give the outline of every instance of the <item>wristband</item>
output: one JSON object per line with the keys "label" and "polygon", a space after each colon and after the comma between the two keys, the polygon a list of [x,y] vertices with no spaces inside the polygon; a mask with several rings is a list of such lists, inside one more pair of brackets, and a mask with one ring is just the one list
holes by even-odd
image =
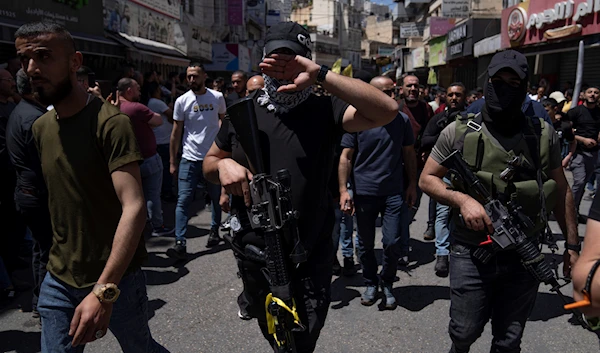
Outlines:
{"label": "wristband", "polygon": [[327,66],[323,65],[322,64],[317,75],[316,82],[316,83],[320,85],[324,82],[329,69]]}
{"label": "wristband", "polygon": [[568,250],[570,250],[578,252],[578,253],[581,252],[581,243],[579,244],[570,244],[566,242],[565,243],[565,248]]}

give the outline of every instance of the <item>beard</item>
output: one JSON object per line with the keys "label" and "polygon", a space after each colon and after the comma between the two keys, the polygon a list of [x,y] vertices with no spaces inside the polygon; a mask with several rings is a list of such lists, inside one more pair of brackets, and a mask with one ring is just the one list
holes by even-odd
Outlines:
{"label": "beard", "polygon": [[201,91],[204,87],[205,86],[204,83],[193,83],[191,84],[190,85],[190,89],[195,92],[197,92]]}
{"label": "beard", "polygon": [[59,103],[66,97],[70,94],[73,89],[73,85],[68,76],[64,79],[56,84],[50,89],[45,89],[43,86],[35,87],[35,90],[39,98],[38,98],[40,102],[46,105],[55,105]]}

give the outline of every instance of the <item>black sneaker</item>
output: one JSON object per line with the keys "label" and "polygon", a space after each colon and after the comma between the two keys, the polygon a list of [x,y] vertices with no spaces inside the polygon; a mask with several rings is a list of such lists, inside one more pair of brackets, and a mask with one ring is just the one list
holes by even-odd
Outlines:
{"label": "black sneaker", "polygon": [[435,230],[433,225],[429,224],[428,225],[427,229],[425,232],[423,236],[423,239],[429,241],[434,240],[435,238]]}
{"label": "black sneaker", "polygon": [[152,237],[155,237],[168,235],[174,233],[174,228],[165,227],[163,224],[162,226],[155,228],[153,228],[153,230],[151,234]]}
{"label": "black sneaker", "polygon": [[435,270],[435,274],[439,277],[446,277],[448,276],[449,268],[449,256],[447,255],[438,255],[434,269]]}
{"label": "black sneaker", "polygon": [[211,229],[210,233],[209,234],[206,246],[208,248],[214,247],[218,245],[221,241],[222,240],[218,233],[218,230],[216,229]]}
{"label": "black sneaker", "polygon": [[357,272],[354,261],[353,257],[344,257],[343,264],[344,264],[343,271],[343,275],[346,276],[352,276],[356,274]]}
{"label": "black sneaker", "polygon": [[338,276],[342,275],[341,274],[342,269],[338,259],[336,258],[338,257],[334,257],[332,269],[333,269],[333,275]]}
{"label": "black sneaker", "polygon": [[251,317],[247,311],[248,310],[242,309],[240,308],[238,311],[238,316],[240,319],[245,321],[252,320],[252,315]]}
{"label": "black sneaker", "polygon": [[166,253],[169,257],[178,259],[183,260],[187,258],[187,254],[185,242],[181,241],[176,241],[176,245],[172,248],[168,249]]}

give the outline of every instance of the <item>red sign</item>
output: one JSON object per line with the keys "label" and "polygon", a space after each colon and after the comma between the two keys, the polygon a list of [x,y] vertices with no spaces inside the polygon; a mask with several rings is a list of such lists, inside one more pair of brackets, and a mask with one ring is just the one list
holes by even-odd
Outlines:
{"label": "red sign", "polygon": [[429,17],[430,23],[430,36],[435,37],[446,35],[450,30],[454,28],[457,19],[452,18],[436,17]]}
{"label": "red sign", "polygon": [[517,5],[504,9],[502,13],[501,48],[522,46],[574,36],[590,35],[600,33],[600,0],[568,0],[564,1],[550,0],[528,0]]}

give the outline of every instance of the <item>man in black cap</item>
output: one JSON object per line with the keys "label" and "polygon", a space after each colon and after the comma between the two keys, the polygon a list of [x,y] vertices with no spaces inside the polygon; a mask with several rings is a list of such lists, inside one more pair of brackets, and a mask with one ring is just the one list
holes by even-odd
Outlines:
{"label": "man in black cap", "polygon": [[[333,257],[331,236],[334,222],[333,201],[328,187],[336,144],[342,131],[355,132],[385,125],[397,116],[398,104],[390,97],[367,83],[334,73],[312,61],[310,34],[301,26],[292,21],[271,26],[267,35],[263,61],[260,65],[265,82],[265,88],[250,95],[254,102],[267,174],[273,175],[281,169],[286,169],[291,173],[293,207],[299,212],[298,227],[300,237],[309,259],[291,271],[293,291],[300,320],[308,328],[302,332],[293,332],[298,353],[313,352],[329,308]],[[215,183],[220,183],[232,196],[231,211],[241,223],[234,235],[234,243],[242,248],[251,244],[264,249],[264,240],[251,230],[246,211],[250,204],[249,183],[252,177],[244,151],[236,139],[236,133],[231,123],[225,119],[215,142],[205,158],[203,169],[207,179]],[[269,289],[269,284],[261,270],[264,264],[241,258],[241,273],[249,303],[248,313],[257,319],[264,336],[275,349],[275,338],[269,333],[265,310],[265,302]],[[320,84],[333,96],[317,96],[312,93],[314,84]]]}
{"label": "man in black cap", "polygon": [[[567,276],[578,258],[579,244],[573,198],[561,165],[560,143],[553,127],[542,119],[528,119],[520,109],[527,93],[528,65],[524,56],[513,49],[494,55],[488,68],[488,82],[486,88],[486,99],[481,114],[458,119],[443,130],[428,159],[420,179],[420,188],[438,202],[450,206],[454,209],[451,221],[453,226],[450,256],[450,278],[451,300],[449,333],[453,343],[450,352],[468,352],[471,346],[481,334],[491,317],[493,338],[490,352],[519,352],[522,335],[527,319],[533,308],[539,283],[524,267],[514,248],[495,252],[489,261],[485,263],[475,250],[489,250],[488,235],[494,232],[492,223],[483,206],[468,185],[453,184],[451,188],[442,179],[449,170],[440,163],[456,149],[461,150],[465,161],[494,198],[502,203],[521,206],[522,214],[530,218],[534,225],[522,231],[536,244],[546,227],[548,213],[553,211],[566,239],[565,270]],[[508,167],[508,161],[516,156],[520,159],[512,177],[500,177],[501,172]],[[540,196],[540,190],[544,190],[544,197]]]}

